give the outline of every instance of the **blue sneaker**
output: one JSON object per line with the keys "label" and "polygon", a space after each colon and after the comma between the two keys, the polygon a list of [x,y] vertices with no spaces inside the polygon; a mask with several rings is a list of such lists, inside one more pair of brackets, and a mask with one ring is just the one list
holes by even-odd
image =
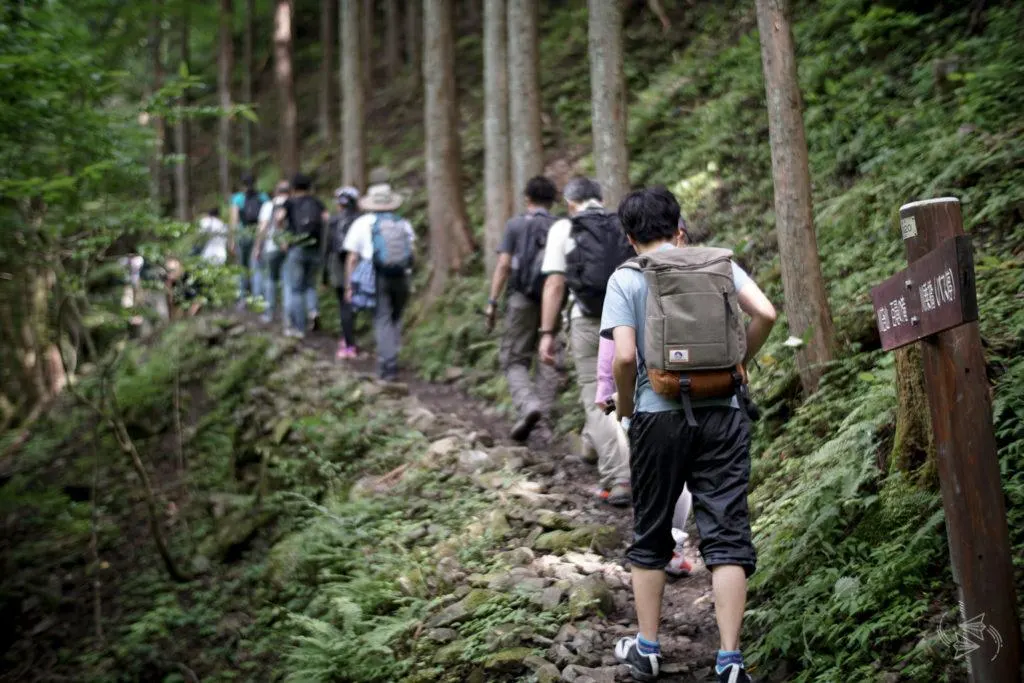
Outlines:
{"label": "blue sneaker", "polygon": [[753,680],[741,665],[737,664],[731,664],[724,669],[721,673],[718,673],[718,679],[719,683],[753,683]]}
{"label": "blue sneaker", "polygon": [[635,638],[631,637],[624,637],[617,642],[614,654],[617,660],[628,667],[631,675],[634,680],[645,682],[656,681],[660,673],[660,656],[655,654],[649,655],[643,655],[638,651]]}

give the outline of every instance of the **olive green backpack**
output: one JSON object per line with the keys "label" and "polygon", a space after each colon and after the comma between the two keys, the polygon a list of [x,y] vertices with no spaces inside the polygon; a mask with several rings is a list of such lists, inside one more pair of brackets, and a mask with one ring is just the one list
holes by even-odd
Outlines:
{"label": "olive green backpack", "polygon": [[746,333],[734,283],[730,250],[710,247],[685,247],[657,250],[634,258],[619,266],[642,272],[648,288],[644,340],[641,356],[653,389],[659,394],[682,402],[689,424],[696,424],[692,411],[691,399],[723,398],[735,394],[743,407],[742,393],[747,380],[743,363],[746,351]]}

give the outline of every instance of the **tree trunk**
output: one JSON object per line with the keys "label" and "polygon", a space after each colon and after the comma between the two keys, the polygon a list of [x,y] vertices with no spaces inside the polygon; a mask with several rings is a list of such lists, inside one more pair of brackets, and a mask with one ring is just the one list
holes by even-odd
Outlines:
{"label": "tree trunk", "polygon": [[466,240],[468,223],[461,186],[461,161],[454,68],[454,49],[452,0],[424,0],[424,58],[426,161],[431,260],[433,269],[429,295],[433,298],[443,293],[450,271],[460,269],[463,259],[473,248]]}
{"label": "tree trunk", "polygon": [[623,66],[622,25],[623,21],[620,3],[603,0],[589,0],[589,54],[591,70],[593,150],[597,178],[602,187],[606,207],[613,211],[629,189],[628,155],[626,143],[627,123],[626,93]]}
{"label": "tree trunk", "polygon": [[275,75],[279,91],[279,99],[281,110],[279,163],[283,174],[288,177],[300,170],[299,161],[297,123],[297,112],[292,63],[292,0],[277,0],[275,15],[274,35]]}
{"label": "tree trunk", "polygon": [[777,232],[786,311],[791,336],[805,340],[797,353],[797,363],[804,391],[809,394],[816,390],[824,367],[834,356],[834,330],[821,270],[814,226],[807,148],[802,113],[802,103],[797,78],[797,67],[787,0],[756,0],[758,22],[766,90],[775,195]]}
{"label": "tree trunk", "polygon": [[373,73],[371,55],[372,57],[374,20],[374,0],[363,0],[360,18],[361,39],[360,43],[360,57],[362,68],[362,75],[364,83],[364,94],[370,91]]}
{"label": "tree trunk", "polygon": [[361,6],[364,0],[342,0],[342,15],[341,26],[343,109],[343,157],[342,184],[351,185],[365,191],[366,171],[364,117],[365,113],[365,94],[362,59],[362,35]]}
{"label": "tree trunk", "polygon": [[[254,68],[253,57],[255,0],[246,0],[246,12],[243,43],[243,64],[242,99],[244,103],[251,106],[253,102],[253,91],[252,76]],[[253,122],[245,118],[243,122],[243,151],[246,167],[252,169],[252,152]]]}
{"label": "tree trunk", "polygon": [[322,54],[320,80],[318,127],[321,141],[330,148],[334,148],[333,129],[331,112],[333,73],[333,53],[334,21],[333,10],[336,0],[321,0],[320,38]]}
{"label": "tree trunk", "polygon": [[[154,205],[159,208],[162,203],[164,184],[164,157],[166,145],[166,125],[165,118],[161,116],[154,116],[155,144],[150,166],[150,198]],[[151,78],[152,93],[156,93],[163,87],[164,71],[162,50],[163,44],[162,18],[163,0],[154,0],[153,13],[150,26],[148,39],[152,71]]]}
{"label": "tree trunk", "polygon": [[496,261],[496,252],[502,238],[506,223],[512,213],[512,197],[509,134],[509,93],[508,88],[507,17],[505,0],[485,0],[484,13],[484,78],[485,100],[484,128],[485,162],[484,172],[486,217],[485,224],[485,261],[488,274],[493,271]]}
{"label": "tree trunk", "polygon": [[401,20],[398,11],[398,0],[386,0],[385,4],[386,22],[386,52],[388,80],[392,84],[397,77],[401,66],[400,43],[400,24]]}
{"label": "tree trunk", "polygon": [[508,0],[508,50],[510,114],[510,140],[514,141],[512,145],[512,182],[515,211],[522,211],[525,207],[524,188],[529,179],[543,172],[543,152],[541,136],[540,93],[539,85],[538,20],[536,0]]}
{"label": "tree trunk", "polygon": [[405,39],[407,62],[413,78],[413,93],[418,92],[422,84],[422,71],[421,67],[422,49],[420,38],[422,24],[420,16],[421,0],[407,0],[406,4],[405,21],[406,28]]}
{"label": "tree trunk", "polygon": [[232,5],[232,0],[220,0],[220,11],[218,69],[218,90],[220,107],[223,111],[219,119],[218,151],[220,195],[224,202],[229,202],[231,191],[230,156],[231,152],[230,137],[230,119],[226,112],[232,106],[231,91],[231,78],[233,70]]}
{"label": "tree trunk", "polygon": [[[175,127],[175,143],[177,155],[175,166],[176,208],[177,220],[187,222],[191,220],[190,173],[190,162],[189,151],[190,145],[189,124],[186,116],[182,115],[181,109],[189,105],[187,94],[183,94],[179,99],[179,114]],[[185,68],[189,68],[190,56],[190,20],[188,3],[184,3],[181,21],[180,44],[180,62]]]}
{"label": "tree trunk", "polygon": [[937,489],[938,480],[935,445],[928,400],[924,382],[924,372],[920,347],[916,343],[894,350],[895,374],[898,402],[895,431],[890,461],[891,467],[918,479],[921,484],[928,488]]}

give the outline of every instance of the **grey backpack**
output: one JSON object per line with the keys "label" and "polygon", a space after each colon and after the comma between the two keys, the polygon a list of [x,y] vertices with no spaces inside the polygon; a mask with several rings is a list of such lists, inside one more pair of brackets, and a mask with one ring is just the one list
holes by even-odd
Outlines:
{"label": "grey backpack", "polygon": [[642,272],[648,288],[645,316],[644,343],[640,358],[644,364],[653,389],[659,394],[682,402],[689,422],[695,424],[690,399],[722,398],[736,393],[741,400],[746,378],[743,362],[746,351],[746,333],[734,283],[730,250],[706,247],[687,247],[659,250],[633,258],[620,266]]}

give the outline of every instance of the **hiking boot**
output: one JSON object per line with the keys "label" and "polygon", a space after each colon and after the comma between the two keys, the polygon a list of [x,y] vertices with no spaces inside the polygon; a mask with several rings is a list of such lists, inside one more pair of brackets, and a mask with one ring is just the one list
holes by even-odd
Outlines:
{"label": "hiking boot", "polygon": [[304,333],[294,329],[295,328],[287,328],[284,332],[284,336],[291,338],[298,339],[304,339],[305,335]]}
{"label": "hiking boot", "polygon": [[542,410],[534,408],[524,414],[515,424],[511,430],[510,435],[513,440],[521,442],[526,441],[534,428],[543,416]]}
{"label": "hiking boot", "polygon": [[602,487],[598,487],[592,490],[593,495],[603,502],[616,507],[625,507],[631,503],[631,486],[627,483],[614,484],[610,490]]}
{"label": "hiking boot", "polygon": [[693,572],[693,565],[684,555],[681,548],[677,548],[668,564],[664,568],[665,573],[670,577],[675,579],[688,577]]}
{"label": "hiking boot", "polygon": [[616,643],[614,654],[616,659],[627,666],[633,679],[639,681],[654,681],[658,678],[660,671],[660,655],[643,655],[639,653],[634,637],[623,637]]}
{"label": "hiking boot", "polygon": [[753,683],[753,680],[741,665],[737,664],[731,664],[725,668],[722,672],[717,674],[719,683]]}
{"label": "hiking boot", "polygon": [[319,314],[311,314],[310,330],[313,332],[317,332],[321,331],[321,323]]}
{"label": "hiking boot", "polygon": [[632,493],[630,484],[627,482],[621,482],[612,486],[608,494],[606,501],[608,504],[617,507],[622,507],[629,506],[632,501]]}

